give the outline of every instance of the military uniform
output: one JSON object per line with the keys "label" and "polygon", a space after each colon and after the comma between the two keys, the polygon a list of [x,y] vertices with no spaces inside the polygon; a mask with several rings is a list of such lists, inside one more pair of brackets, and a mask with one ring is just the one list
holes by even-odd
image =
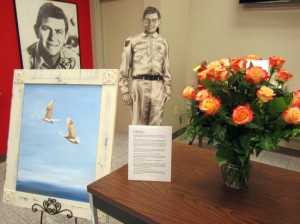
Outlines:
{"label": "military uniform", "polygon": [[[26,69],[50,69],[50,65],[46,64],[42,57],[40,55],[38,49],[38,42],[37,42],[27,48],[25,52],[23,54],[23,68]],[[78,55],[74,52],[64,47],[63,47],[61,51],[60,52],[60,57],[58,62],[54,69],[80,69],[80,59]]]}
{"label": "military uniform", "polygon": [[[131,107],[132,123],[134,125],[162,125],[163,107],[171,97],[171,75],[169,69],[169,64],[168,45],[166,39],[161,36],[157,33],[151,34],[146,34],[144,32],[128,38],[125,42],[120,69],[120,76],[119,85],[122,94],[130,93],[133,100],[133,103]],[[130,77],[132,80],[130,92],[129,88]]]}

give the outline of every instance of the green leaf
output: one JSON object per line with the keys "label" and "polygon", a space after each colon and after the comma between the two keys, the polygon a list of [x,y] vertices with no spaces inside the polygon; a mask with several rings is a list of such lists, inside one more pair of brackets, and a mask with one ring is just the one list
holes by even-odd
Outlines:
{"label": "green leaf", "polygon": [[259,119],[255,117],[251,123],[246,124],[246,128],[247,127],[251,129],[259,129],[263,126],[262,125]]}
{"label": "green leaf", "polygon": [[278,147],[278,140],[277,142],[275,137],[275,140],[273,136],[266,135],[266,133],[263,137],[262,135],[259,140],[256,144],[256,146],[257,148],[265,150],[270,151],[276,150]]}
{"label": "green leaf", "polygon": [[232,143],[231,148],[234,153],[238,155],[244,156],[246,154],[246,150],[242,147],[239,141],[239,139],[236,139],[232,140]]}
{"label": "green leaf", "polygon": [[239,142],[242,147],[247,151],[249,152],[251,150],[250,148],[251,134],[244,134],[243,136],[242,134],[239,138]]}
{"label": "green leaf", "polygon": [[219,166],[221,166],[225,164],[230,161],[231,155],[232,155],[232,151],[225,148],[219,148],[216,153],[216,158]]}
{"label": "green leaf", "polygon": [[231,75],[229,79],[228,77],[228,86],[234,85],[232,84],[234,83],[241,77],[238,75],[232,75],[232,77]]}
{"label": "green leaf", "polygon": [[287,105],[283,97],[278,97],[280,98],[276,98],[271,101],[267,103],[266,102],[267,110],[272,113],[276,112],[274,113],[280,113],[287,108]]}
{"label": "green leaf", "polygon": [[215,84],[216,83],[208,79],[205,79],[201,81],[201,85],[202,85],[207,88],[210,89],[211,89],[211,86],[212,88]]}
{"label": "green leaf", "polygon": [[214,130],[214,131],[213,135],[215,139],[219,142],[223,142],[225,140],[227,129],[222,127],[223,126],[218,125]]}
{"label": "green leaf", "polygon": [[246,165],[245,164],[248,160],[248,156],[239,156],[238,159],[239,157],[239,161],[242,166]]}
{"label": "green leaf", "polygon": [[285,102],[289,105],[293,97],[293,93],[284,92],[284,96],[283,96],[285,100]]}

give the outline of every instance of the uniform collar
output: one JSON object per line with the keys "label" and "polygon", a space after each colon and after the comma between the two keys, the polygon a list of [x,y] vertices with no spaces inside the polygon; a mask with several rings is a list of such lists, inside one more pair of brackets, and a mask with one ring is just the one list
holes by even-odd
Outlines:
{"label": "uniform collar", "polygon": [[142,37],[152,37],[156,39],[159,35],[156,31],[154,34],[146,34],[144,31],[142,34]]}
{"label": "uniform collar", "polygon": [[44,69],[42,68],[46,69],[50,67],[48,66],[40,55],[38,49],[39,42],[37,42],[34,49],[35,54],[33,55],[35,55],[34,59],[35,69]]}
{"label": "uniform collar", "polygon": [[[37,69],[50,69],[50,67],[44,60],[39,53],[38,46],[39,46],[39,42],[37,42],[34,50],[35,51],[35,55],[34,62],[35,66],[33,66]],[[60,51],[60,59],[62,56],[62,51]],[[58,68],[58,65],[55,67]]]}
{"label": "uniform collar", "polygon": [[[73,58],[65,58],[63,52],[64,52],[64,48],[60,51],[60,55],[59,60],[55,68],[58,69],[64,68],[65,69],[72,68],[74,67],[76,62],[75,61]],[[44,60],[40,55],[38,49],[39,42],[37,42],[35,47],[34,48],[35,55],[34,60],[35,69],[50,69],[50,67]]]}

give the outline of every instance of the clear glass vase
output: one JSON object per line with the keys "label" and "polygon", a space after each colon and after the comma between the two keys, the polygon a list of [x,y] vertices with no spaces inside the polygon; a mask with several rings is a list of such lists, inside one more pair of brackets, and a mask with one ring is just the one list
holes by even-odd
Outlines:
{"label": "clear glass vase", "polygon": [[244,164],[228,163],[221,166],[221,170],[223,178],[223,181],[226,186],[233,189],[247,189],[248,187],[248,182],[250,175],[251,169],[251,165],[250,160],[248,157]]}

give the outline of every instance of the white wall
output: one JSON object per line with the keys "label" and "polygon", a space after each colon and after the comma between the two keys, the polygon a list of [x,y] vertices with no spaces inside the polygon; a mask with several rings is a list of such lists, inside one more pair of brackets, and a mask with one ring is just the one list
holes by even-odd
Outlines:
{"label": "white wall", "polygon": [[[98,49],[104,51],[104,68],[119,68],[124,41],[127,37],[143,30],[141,19],[144,8],[150,3],[159,8],[162,15],[161,34],[168,39],[170,50],[170,65],[173,78],[173,91],[171,99],[165,108],[164,125],[173,125],[173,132],[183,127],[179,123],[179,115],[185,111],[185,102],[181,95],[182,89],[187,85],[196,83],[196,74],[191,70],[204,59],[210,61],[225,57],[238,57],[250,54],[256,54],[266,59],[270,56],[277,55],[286,59],[285,69],[289,70],[294,76],[293,80],[288,84],[288,91],[300,89],[300,67],[298,61],[300,57],[300,6],[291,7],[291,6],[267,8],[258,7],[246,8],[238,4],[238,0],[117,0],[101,0],[102,8],[101,12],[103,25],[103,49]],[[116,129],[123,132],[127,132],[127,127],[130,122],[129,108],[123,105],[119,95]]]}

